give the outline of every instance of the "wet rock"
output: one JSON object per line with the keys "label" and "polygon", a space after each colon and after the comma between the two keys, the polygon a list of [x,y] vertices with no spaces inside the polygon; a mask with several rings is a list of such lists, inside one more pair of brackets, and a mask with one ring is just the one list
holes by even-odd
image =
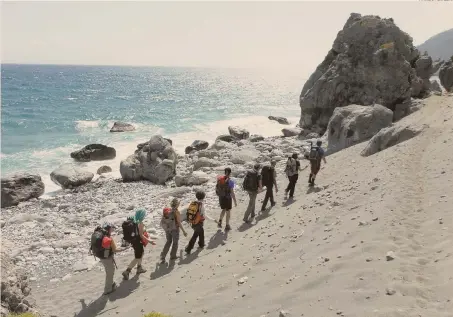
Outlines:
{"label": "wet rock", "polygon": [[45,186],[40,176],[37,175],[25,173],[21,174],[16,174],[12,176],[1,178],[1,208],[15,206],[22,202],[29,200],[33,198],[37,198],[44,194]]}
{"label": "wet rock", "polygon": [[134,131],[135,129],[135,127],[131,124],[126,123],[122,122],[115,122],[111,129],[110,128],[110,132],[125,132]]}

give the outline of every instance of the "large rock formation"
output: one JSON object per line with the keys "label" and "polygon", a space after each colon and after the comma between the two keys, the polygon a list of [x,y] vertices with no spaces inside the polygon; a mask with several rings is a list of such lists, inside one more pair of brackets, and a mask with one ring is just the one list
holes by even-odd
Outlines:
{"label": "large rock formation", "polygon": [[37,198],[44,194],[45,186],[41,179],[40,175],[34,175],[25,173],[23,174],[17,174],[9,177],[1,178],[1,208],[8,207],[18,205],[20,202],[28,200],[32,198]]}
{"label": "large rock formation", "polygon": [[131,124],[126,123],[122,122],[115,122],[110,131],[111,132],[123,132],[134,131],[135,129],[135,127]]}
{"label": "large rock formation", "polygon": [[116,151],[113,147],[109,147],[101,144],[91,144],[86,146],[80,150],[70,153],[71,158],[75,159],[75,160],[83,162],[96,161],[114,159],[116,156]]}
{"label": "large rock formation", "polygon": [[58,185],[65,189],[68,188],[73,188],[90,182],[93,178],[94,174],[79,167],[75,166],[71,164],[63,164],[53,171],[50,175],[52,181]]}
{"label": "large rock formation", "polygon": [[391,127],[385,128],[380,131],[370,140],[366,147],[361,153],[362,156],[366,157],[408,140],[416,136],[422,132],[426,127],[425,125],[403,124],[397,124]]}
{"label": "large rock formation", "polygon": [[132,155],[120,162],[120,172],[124,181],[135,181],[145,179],[157,184],[165,184],[165,182],[174,177],[176,173],[177,155],[170,142],[159,135],[155,135],[147,142],[141,145],[139,149]]}
{"label": "large rock formation", "polygon": [[397,27],[392,19],[382,19],[377,16],[362,16],[353,12],[342,30],[338,34],[331,49],[323,61],[305,84],[300,97],[301,114],[300,127],[323,133],[335,108],[355,104],[367,106],[375,104],[380,104],[393,110],[396,105],[411,97],[418,97],[425,96],[426,92],[425,77],[421,78],[420,75],[425,76],[430,67],[430,58],[425,58],[417,63],[420,57],[418,50],[412,45],[412,38]]}
{"label": "large rock formation", "polygon": [[452,92],[453,90],[453,56],[450,60],[442,65],[439,71],[439,78],[442,85],[448,92]]}
{"label": "large rock formation", "polygon": [[328,151],[329,154],[336,152],[348,147],[366,140],[372,137],[382,129],[391,125],[393,119],[393,115],[392,111],[380,105],[369,106],[349,105],[349,106],[336,108],[329,122],[327,131]]}
{"label": "large rock formation", "polygon": [[30,312],[35,313],[34,308],[36,304],[35,300],[30,296],[31,290],[28,278],[26,275],[18,274],[15,269],[15,266],[10,256],[13,249],[13,244],[2,238],[0,249],[1,275],[1,296],[2,316],[6,316],[10,313],[14,314],[18,314],[30,311]]}

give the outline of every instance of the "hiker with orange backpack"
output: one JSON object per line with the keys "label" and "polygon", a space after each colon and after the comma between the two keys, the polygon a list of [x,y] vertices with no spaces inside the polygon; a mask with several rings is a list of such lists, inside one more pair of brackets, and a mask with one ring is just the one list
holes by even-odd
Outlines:
{"label": "hiker with orange backpack", "polygon": [[181,230],[186,238],[187,234],[186,232],[181,224],[181,217],[180,213],[178,209],[180,203],[178,199],[174,198],[171,202],[171,208],[164,208],[162,217],[161,222],[161,226],[164,230],[166,235],[167,240],[165,245],[160,256],[161,262],[164,262],[171,245],[170,261],[174,261],[178,258],[177,254],[179,241],[179,231]]}
{"label": "hiker with orange backpack", "polygon": [[205,215],[204,206],[203,200],[205,199],[205,193],[202,191],[196,191],[196,201],[191,202],[186,212],[186,218],[189,223],[192,227],[194,231],[193,235],[185,249],[186,255],[190,254],[198,238],[198,244],[200,249],[204,248],[205,244],[204,237],[204,232],[203,223],[205,219]]}
{"label": "hiker with orange backpack", "polygon": [[224,175],[217,177],[216,193],[219,198],[219,202],[221,210],[220,217],[218,223],[218,228],[222,228],[222,222],[225,215],[226,215],[226,222],[225,231],[232,230],[229,223],[231,215],[232,204],[233,200],[236,208],[237,207],[237,203],[235,194],[234,189],[235,185],[234,181],[230,178],[231,172],[231,168],[226,167],[224,171]]}

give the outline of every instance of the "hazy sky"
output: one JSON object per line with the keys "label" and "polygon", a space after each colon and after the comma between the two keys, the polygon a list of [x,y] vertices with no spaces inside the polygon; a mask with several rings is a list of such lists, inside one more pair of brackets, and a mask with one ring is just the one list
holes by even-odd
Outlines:
{"label": "hazy sky", "polygon": [[205,66],[268,68],[283,68],[311,72],[327,53],[337,33],[343,26],[351,12],[379,15],[383,17],[393,17],[398,26],[413,37],[415,44],[419,44],[434,34],[453,27],[453,2],[434,1],[430,2],[275,2],[3,2],[1,10],[1,43],[2,63],[42,63],[126,65]]}

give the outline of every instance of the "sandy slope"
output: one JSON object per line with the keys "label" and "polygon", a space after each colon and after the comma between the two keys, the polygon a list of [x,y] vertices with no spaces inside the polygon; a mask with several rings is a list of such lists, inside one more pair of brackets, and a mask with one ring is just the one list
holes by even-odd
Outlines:
{"label": "sandy slope", "polygon": [[[155,266],[163,241],[155,249],[147,248],[145,264],[152,274],[145,274],[123,283],[111,297],[101,296],[104,274],[97,269],[44,289],[35,289],[34,294],[43,310],[58,316],[142,316],[144,312],[155,310],[171,314],[175,317],[190,316],[279,316],[279,309],[290,311],[293,316],[437,316],[453,316],[453,219],[452,215],[453,191],[453,97],[431,97],[424,109],[403,120],[429,124],[429,128],[418,137],[367,158],[358,155],[366,144],[361,144],[328,157],[328,164],[321,172],[317,186],[309,191],[307,184],[307,171],[303,171],[297,187],[296,200],[288,206],[282,205],[282,192],[278,196],[279,204],[268,213],[259,216],[255,225],[238,227],[244,208],[244,202],[234,210],[234,229],[226,238],[211,221],[206,223],[208,247],[170,268]],[[394,260],[386,261],[386,253],[394,251]],[[249,278],[242,285],[237,284],[242,277]],[[286,181],[282,177],[279,182],[282,190]],[[122,270],[126,264],[123,259],[119,265]],[[217,215],[217,211],[210,211],[210,215]]]}

